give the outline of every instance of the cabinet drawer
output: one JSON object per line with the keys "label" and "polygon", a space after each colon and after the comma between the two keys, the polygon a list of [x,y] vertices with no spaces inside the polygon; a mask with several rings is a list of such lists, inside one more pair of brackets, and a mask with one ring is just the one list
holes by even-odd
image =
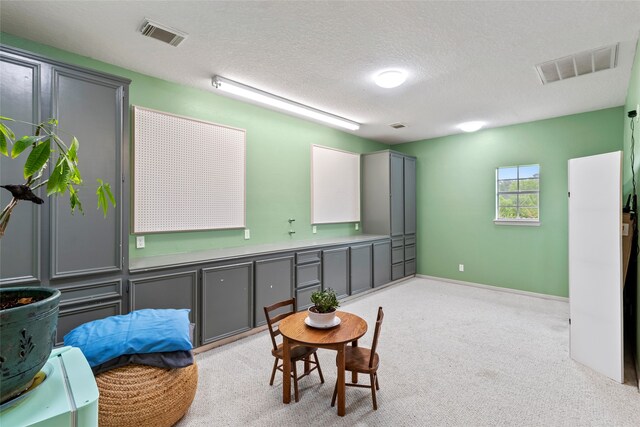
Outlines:
{"label": "cabinet drawer", "polygon": [[404,263],[398,263],[400,264],[392,265],[392,280],[396,280],[400,279],[404,277]]}
{"label": "cabinet drawer", "polygon": [[321,252],[319,251],[307,251],[305,252],[300,252],[296,253],[296,263],[299,264],[303,264],[315,262],[320,262],[321,260]]}
{"label": "cabinet drawer", "polygon": [[393,249],[394,248],[399,247],[402,247],[404,243],[404,239],[402,237],[400,238],[394,238],[391,240]]}
{"label": "cabinet drawer", "polygon": [[321,283],[321,262],[316,262],[316,263],[300,265],[296,266],[296,288],[305,287]]}
{"label": "cabinet drawer", "polygon": [[322,285],[318,284],[319,285],[312,286],[305,288],[296,290],[296,306],[297,311],[301,311],[305,310],[312,305],[310,298],[312,293],[320,290]]}
{"label": "cabinet drawer", "polygon": [[392,248],[392,256],[391,263],[394,264],[404,261],[404,249],[401,245],[400,247]]}
{"label": "cabinet drawer", "polygon": [[404,240],[404,244],[407,245],[415,245],[416,241],[416,239],[415,235],[411,235],[413,236],[405,236]]}
{"label": "cabinet drawer", "polygon": [[415,264],[415,260],[411,260],[404,263],[404,274],[405,278],[406,276],[415,275],[416,271]]}
{"label": "cabinet drawer", "polygon": [[405,261],[407,261],[415,259],[416,252],[415,245],[411,245],[409,246],[405,246],[404,251],[404,257]]}

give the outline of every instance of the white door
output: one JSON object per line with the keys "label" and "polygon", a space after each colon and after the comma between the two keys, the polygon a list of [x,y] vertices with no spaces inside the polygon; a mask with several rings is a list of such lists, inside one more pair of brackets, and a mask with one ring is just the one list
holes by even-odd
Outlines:
{"label": "white door", "polygon": [[622,283],[621,186],[622,152],[614,152],[569,160],[569,267],[570,329],[570,354],[573,359],[619,382],[624,382],[623,359]]}

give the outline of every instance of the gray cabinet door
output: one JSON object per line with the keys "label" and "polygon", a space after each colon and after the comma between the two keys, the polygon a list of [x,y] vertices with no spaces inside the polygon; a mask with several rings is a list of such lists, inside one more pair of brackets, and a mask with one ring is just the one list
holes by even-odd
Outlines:
{"label": "gray cabinet door", "polygon": [[202,344],[206,344],[216,340],[248,330],[252,327],[252,301],[251,294],[253,279],[253,262],[248,262],[239,264],[202,269],[201,330]]}
{"label": "gray cabinet door", "polygon": [[414,234],[416,231],[416,158],[406,157],[404,159],[404,234]]}
{"label": "gray cabinet door", "polygon": [[398,236],[403,235],[404,231],[404,174],[403,170],[404,164],[404,156],[394,153],[390,153],[390,188],[391,232],[391,236]]}
{"label": "gray cabinet door", "polygon": [[55,346],[63,345],[64,341],[64,336],[73,329],[85,323],[101,319],[108,317],[122,314],[121,305],[121,301],[110,301],[106,302],[98,302],[88,303],[82,306],[66,307],[61,306],[60,309],[56,333]]}
{"label": "gray cabinet door", "polygon": [[[190,321],[196,324],[197,314],[197,301],[196,297],[197,275],[197,271],[186,271],[188,272],[161,275],[157,276],[138,279],[133,279],[129,280],[130,304],[130,311],[149,308],[154,309],[190,309]],[[197,335],[194,334],[195,345],[199,345],[196,339]]]}
{"label": "gray cabinet door", "polygon": [[[84,185],[76,187],[84,207],[84,215],[77,213],[71,214],[68,201],[65,197],[51,198],[51,218],[50,243],[51,263],[50,268],[51,278],[58,278],[108,272],[119,272],[123,269],[122,244],[122,183],[123,107],[124,85],[120,82],[70,69],[54,66],[51,75],[53,115],[59,120],[60,129],[75,135],[80,143],[80,167]],[[106,219],[96,207],[97,178],[109,183],[116,201],[116,209],[110,207]]]}
{"label": "gray cabinet door", "polygon": [[383,285],[391,281],[391,241],[385,241],[383,242],[377,242],[373,243],[373,286],[375,287]]}
{"label": "gray cabinet door", "polygon": [[344,247],[340,248],[323,250],[322,271],[323,289],[331,288],[336,291],[339,298],[341,298],[349,295],[349,247]]}
{"label": "gray cabinet door", "polygon": [[[37,205],[33,203],[22,201],[15,208],[5,234],[0,240],[0,284],[10,283],[14,285],[38,281],[40,277],[40,214],[45,205]],[[40,65],[28,60],[2,55],[0,62],[0,115],[18,120],[35,123],[40,121]],[[23,169],[24,162],[30,151],[26,150],[20,157],[13,159],[0,155],[0,184],[24,184]],[[26,135],[33,135],[34,129],[30,126],[17,122],[6,123],[15,133],[17,138]],[[4,189],[0,189],[0,209],[4,208],[12,198],[11,194]],[[43,189],[35,190],[40,197],[44,197]],[[8,144],[8,151],[12,146]]]}
{"label": "gray cabinet door", "polygon": [[351,246],[350,251],[351,295],[364,291],[372,287],[372,244],[366,244],[364,245]]}
{"label": "gray cabinet door", "polygon": [[254,314],[255,326],[259,326],[266,323],[264,312],[264,307],[271,305],[279,301],[286,300],[292,298],[293,286],[293,276],[294,256],[287,256],[271,259],[259,260],[255,262],[255,310]]}

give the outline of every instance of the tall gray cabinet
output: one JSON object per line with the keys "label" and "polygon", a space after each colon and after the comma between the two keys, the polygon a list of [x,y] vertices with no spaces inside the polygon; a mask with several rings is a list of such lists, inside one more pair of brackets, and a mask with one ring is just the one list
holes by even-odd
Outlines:
{"label": "tall gray cabinet", "polygon": [[[78,189],[85,213],[70,214],[68,196],[46,198],[44,188],[37,190],[46,203],[40,206],[22,201],[14,212],[5,235],[0,241],[0,286],[35,285],[56,287],[62,291],[57,343],[61,344],[63,334],[83,322],[124,312],[122,278],[128,267],[128,183],[124,181],[128,173],[128,117],[126,113],[129,80],[57,62],[20,50],[0,45],[0,115],[34,123],[57,117],[60,135],[74,134],[80,142],[79,165],[84,183]],[[4,184],[23,182],[22,168],[27,155],[23,154],[19,159],[0,158],[0,181]],[[97,177],[110,184],[117,204],[116,209],[110,209],[106,219],[96,208]],[[18,136],[31,134],[34,130],[26,124],[9,123]],[[0,202],[4,207],[11,197],[3,188],[0,194]]]}
{"label": "tall gray cabinet", "polygon": [[401,153],[387,150],[378,152],[362,155],[362,223],[364,233],[369,234],[389,235],[391,239],[391,279],[394,280],[415,274],[416,270],[415,262],[416,252],[416,158]]}

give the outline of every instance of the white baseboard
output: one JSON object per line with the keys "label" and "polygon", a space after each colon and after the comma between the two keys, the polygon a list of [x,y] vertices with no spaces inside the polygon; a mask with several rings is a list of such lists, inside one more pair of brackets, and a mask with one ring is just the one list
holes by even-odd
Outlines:
{"label": "white baseboard", "polygon": [[535,297],[544,299],[569,302],[569,298],[565,297],[544,294],[507,288],[496,286],[463,281],[433,276],[417,274],[416,277],[446,282],[466,286],[481,288],[501,292],[511,293]]}

